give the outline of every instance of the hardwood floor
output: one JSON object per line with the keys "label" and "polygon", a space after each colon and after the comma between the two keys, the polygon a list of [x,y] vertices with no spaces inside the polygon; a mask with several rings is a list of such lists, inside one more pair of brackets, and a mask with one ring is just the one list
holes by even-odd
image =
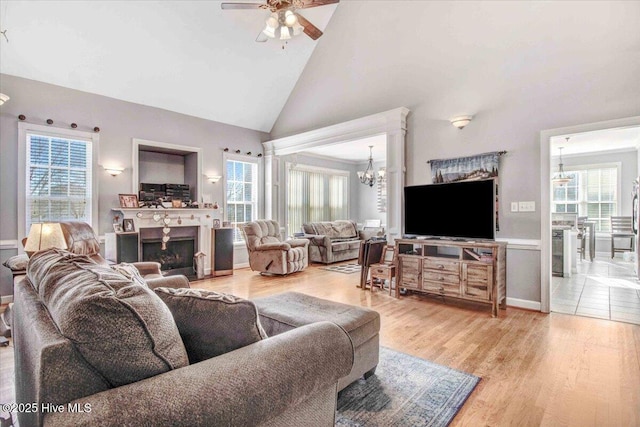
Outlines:
{"label": "hardwood floor", "polygon": [[[194,282],[192,287],[214,290],[250,298],[293,290],[323,298],[372,308],[380,312],[382,319],[381,344],[391,348],[480,376],[481,381],[451,425],[462,426],[640,426],[640,326],[597,319],[553,313],[549,315],[513,308],[499,311],[499,318],[492,318],[488,305],[471,306],[452,300],[444,302],[440,298],[413,295],[396,299],[379,290],[373,292],[356,288],[360,274],[344,274],[325,270],[314,264],[304,272],[285,277],[265,277],[246,269],[235,270],[235,275]],[[0,402],[12,401],[13,394],[11,374],[13,370],[12,347],[0,349]]]}

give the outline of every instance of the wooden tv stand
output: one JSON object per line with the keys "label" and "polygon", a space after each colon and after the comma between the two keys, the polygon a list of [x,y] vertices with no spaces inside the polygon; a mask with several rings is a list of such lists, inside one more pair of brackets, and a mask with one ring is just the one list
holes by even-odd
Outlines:
{"label": "wooden tv stand", "polygon": [[468,241],[429,239],[396,239],[395,244],[397,259],[396,298],[400,296],[399,288],[421,292],[491,304],[493,318],[498,316],[498,307],[506,309],[506,243],[491,241]]}

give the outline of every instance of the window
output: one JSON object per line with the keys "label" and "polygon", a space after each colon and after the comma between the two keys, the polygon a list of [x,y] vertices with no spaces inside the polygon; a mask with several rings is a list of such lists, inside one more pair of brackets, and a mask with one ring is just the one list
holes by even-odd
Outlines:
{"label": "window", "polygon": [[348,218],[348,189],[349,173],[345,171],[323,169],[301,166],[297,166],[289,169],[288,178],[288,212],[288,236],[301,231],[302,223],[324,221],[329,221]]}
{"label": "window", "polygon": [[258,211],[258,165],[257,161],[233,159],[228,158],[226,160],[226,220],[230,222],[235,229],[234,236],[234,242],[240,242],[244,241],[242,234],[238,226],[244,223],[257,219]]}
{"label": "window", "polygon": [[576,172],[566,172],[567,177],[571,178],[570,182],[562,186],[554,187],[554,204],[555,206],[554,213],[578,213],[579,207],[578,191],[580,179],[580,173]]}
{"label": "window", "polygon": [[586,165],[573,167],[567,173],[572,179],[566,186],[554,188],[554,212],[561,213],[576,213],[580,216],[584,216],[596,223],[596,231],[606,232],[610,231],[610,217],[616,215],[618,210],[618,179],[619,167],[615,165]]}
{"label": "window", "polygon": [[93,152],[92,141],[80,140],[34,133],[26,133],[26,185],[25,234],[29,229],[32,223],[43,222],[55,222],[71,220],[78,220],[92,224],[93,207],[92,174],[92,162]]}

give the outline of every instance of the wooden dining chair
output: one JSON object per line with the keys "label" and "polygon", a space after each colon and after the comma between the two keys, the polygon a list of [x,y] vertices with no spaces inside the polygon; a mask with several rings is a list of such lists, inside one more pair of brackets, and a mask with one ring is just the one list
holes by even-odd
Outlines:
{"label": "wooden dining chair", "polygon": [[[635,234],[633,230],[633,221],[631,216],[613,216],[610,218],[611,222],[611,257],[614,258],[616,252],[624,252],[628,251],[633,252],[635,248]],[[629,246],[616,246],[616,239],[629,239]]]}

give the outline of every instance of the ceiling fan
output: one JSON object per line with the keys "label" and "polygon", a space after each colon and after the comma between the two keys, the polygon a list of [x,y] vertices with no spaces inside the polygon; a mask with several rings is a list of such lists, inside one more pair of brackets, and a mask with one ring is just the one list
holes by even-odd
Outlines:
{"label": "ceiling fan", "polygon": [[271,15],[267,18],[265,29],[260,33],[256,39],[257,42],[264,42],[271,38],[279,37],[282,41],[290,39],[292,35],[297,35],[303,32],[315,41],[324,33],[295,10],[302,9],[338,3],[341,0],[266,0],[266,3],[246,3],[226,2],[221,4],[222,10],[239,9],[262,9],[271,11]]}

